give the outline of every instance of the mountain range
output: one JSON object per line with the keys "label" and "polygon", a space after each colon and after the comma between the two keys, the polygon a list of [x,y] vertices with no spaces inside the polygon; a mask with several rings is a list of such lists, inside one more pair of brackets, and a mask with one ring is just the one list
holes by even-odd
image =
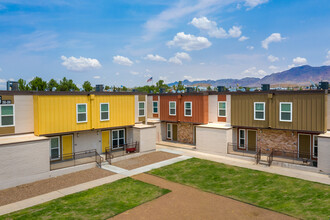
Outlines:
{"label": "mountain range", "polygon": [[[312,81],[316,84],[321,81],[330,81],[330,66],[326,66],[314,67],[307,65],[296,67],[281,72],[273,73],[262,78],[251,77],[247,77],[240,79],[236,79],[228,78],[230,79],[208,80],[193,81],[185,80],[183,82],[184,85],[188,85],[194,86],[198,85],[203,86],[226,86],[226,87],[239,85],[245,87],[260,87],[261,84],[271,84],[272,87],[276,87],[281,86],[281,87],[294,86],[310,86]],[[170,86],[179,84],[176,80],[176,82],[167,84]]]}

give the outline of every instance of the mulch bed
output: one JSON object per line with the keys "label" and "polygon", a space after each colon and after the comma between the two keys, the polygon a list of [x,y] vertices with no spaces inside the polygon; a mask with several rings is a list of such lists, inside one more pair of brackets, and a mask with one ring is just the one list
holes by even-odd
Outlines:
{"label": "mulch bed", "polygon": [[180,156],[180,155],[170,153],[159,151],[155,152],[154,152],[146,154],[133,158],[112,163],[112,165],[125,169],[130,170],[148,165],[166,160],[174,158]]}
{"label": "mulch bed", "polygon": [[83,183],[98,179],[109,176],[114,174],[112,172],[98,168],[92,168],[85,170],[76,172],[56,177],[38,181],[32,183],[21,185],[16,187],[10,188],[4,190],[0,190],[0,206],[1,206],[26,199],[61,189],[77,185]]}

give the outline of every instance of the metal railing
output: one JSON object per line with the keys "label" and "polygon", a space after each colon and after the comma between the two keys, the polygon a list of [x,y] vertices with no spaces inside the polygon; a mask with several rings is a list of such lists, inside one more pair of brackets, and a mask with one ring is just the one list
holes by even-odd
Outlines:
{"label": "metal railing", "polygon": [[105,158],[108,163],[111,164],[111,159],[114,159],[112,158],[123,156],[127,154],[137,153],[140,151],[139,146],[139,142],[132,142],[134,143],[118,145],[114,147],[107,147],[105,150]]}
{"label": "metal railing", "polygon": [[237,155],[251,157],[256,157],[257,148],[255,146],[254,150],[249,150],[247,145],[241,145],[230,143],[228,143],[227,146],[227,150],[228,154],[232,154]]}
{"label": "metal railing", "polygon": [[96,149],[92,149],[94,150],[89,150],[71,153],[69,154],[63,154],[62,156],[62,160],[52,161],[50,161],[50,170],[55,170],[84,164],[95,162],[97,166],[101,167],[102,161],[102,157],[97,153]]}
{"label": "metal railing", "polygon": [[257,152],[255,156],[256,160],[256,164],[260,164],[259,163],[261,159],[261,149],[257,150]]}
{"label": "metal railing", "polygon": [[271,165],[273,161],[274,152],[272,149],[271,152],[268,156],[267,158],[268,166],[272,166]]}

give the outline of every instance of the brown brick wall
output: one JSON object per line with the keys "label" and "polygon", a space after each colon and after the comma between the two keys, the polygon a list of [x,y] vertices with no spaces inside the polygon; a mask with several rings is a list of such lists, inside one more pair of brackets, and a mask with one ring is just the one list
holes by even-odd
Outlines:
{"label": "brown brick wall", "polygon": [[192,123],[178,123],[178,141],[182,143],[186,143],[193,144],[194,134],[194,127]]}
{"label": "brown brick wall", "polygon": [[258,129],[257,134],[257,144],[258,148],[265,149],[277,149],[287,151],[297,151],[298,149],[298,133],[293,131],[276,130],[270,129]]}

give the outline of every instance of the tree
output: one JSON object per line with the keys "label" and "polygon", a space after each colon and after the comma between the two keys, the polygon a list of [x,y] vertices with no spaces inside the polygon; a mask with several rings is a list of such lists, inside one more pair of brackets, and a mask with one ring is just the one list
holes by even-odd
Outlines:
{"label": "tree", "polygon": [[84,90],[84,91],[89,92],[93,90],[93,88],[90,82],[89,81],[85,81],[82,86]]}
{"label": "tree", "polygon": [[106,90],[110,90],[110,86],[106,85],[104,89]]}
{"label": "tree", "polygon": [[180,91],[185,90],[185,88],[182,82],[183,81],[179,81],[177,86],[177,90]]}
{"label": "tree", "polygon": [[54,88],[57,89],[59,85],[55,79],[50,79],[52,80],[49,80],[47,84],[47,88],[49,91],[53,91]]}
{"label": "tree", "polygon": [[79,91],[79,88],[73,83],[72,79],[68,80],[67,79],[65,76],[60,82],[57,90],[60,91]]}
{"label": "tree", "polygon": [[19,90],[22,91],[26,91],[30,90],[29,86],[26,82],[26,81],[20,78],[18,81]]}
{"label": "tree", "polygon": [[160,88],[164,88],[166,92],[170,87],[166,84],[165,85],[164,80],[158,80],[160,81],[156,82],[155,92],[159,92],[160,90]]}
{"label": "tree", "polygon": [[30,86],[31,90],[36,91],[44,91],[47,87],[47,82],[42,80],[43,79],[39,77],[35,77],[34,79],[29,82],[29,88]]}
{"label": "tree", "polygon": [[128,92],[128,88],[124,86],[122,87],[122,91],[126,92],[127,90]]}

